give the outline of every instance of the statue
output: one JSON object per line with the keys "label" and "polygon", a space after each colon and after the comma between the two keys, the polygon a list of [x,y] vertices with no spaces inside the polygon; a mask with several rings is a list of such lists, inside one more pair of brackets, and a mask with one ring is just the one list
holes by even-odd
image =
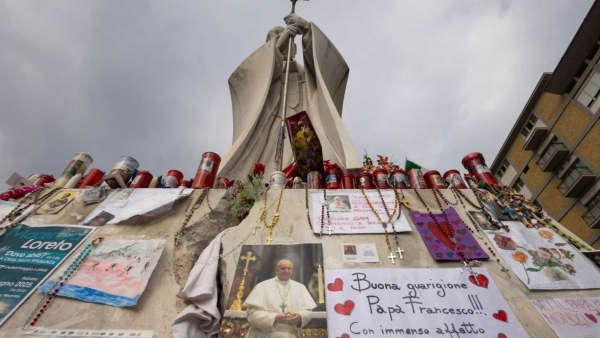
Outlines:
{"label": "statue", "polygon": [[[306,111],[321,142],[323,151],[323,159],[336,163],[344,170],[362,167],[350,137],[341,120],[342,109],[349,69],[346,63],[335,47],[317,26],[292,13],[284,18],[287,28],[275,27],[268,32],[266,43],[240,64],[230,77],[229,81],[233,110],[233,146],[223,159],[218,176],[238,180],[245,177],[252,172],[255,163],[262,163],[266,164],[265,177],[268,179],[270,173],[277,170],[275,162],[275,152],[281,121],[281,117],[288,43],[290,37],[294,37],[298,34],[302,34],[302,49],[305,65],[300,64],[295,60],[296,44],[292,44],[286,113],[287,117]],[[293,158],[288,135],[285,140],[282,161],[283,169],[293,163]]]}

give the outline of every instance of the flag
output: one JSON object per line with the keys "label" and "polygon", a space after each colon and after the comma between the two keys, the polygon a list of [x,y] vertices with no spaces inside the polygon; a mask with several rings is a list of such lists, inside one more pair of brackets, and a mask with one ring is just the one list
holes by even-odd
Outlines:
{"label": "flag", "polygon": [[404,170],[407,174],[411,169],[420,169],[423,173],[429,170],[429,169],[423,167],[418,164],[407,159],[405,159],[404,166]]}

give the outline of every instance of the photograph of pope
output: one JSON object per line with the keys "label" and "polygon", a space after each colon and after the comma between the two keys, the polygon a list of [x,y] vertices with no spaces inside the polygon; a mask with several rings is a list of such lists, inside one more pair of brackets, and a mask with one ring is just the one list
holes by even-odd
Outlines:
{"label": "photograph of pope", "polygon": [[298,330],[308,324],[312,318],[312,312],[317,306],[310,293],[304,285],[290,278],[293,271],[293,261],[284,259],[277,262],[274,272],[275,276],[259,283],[255,286],[247,297],[242,306],[247,310],[248,321],[251,327],[246,336],[250,338],[267,337],[299,337]]}

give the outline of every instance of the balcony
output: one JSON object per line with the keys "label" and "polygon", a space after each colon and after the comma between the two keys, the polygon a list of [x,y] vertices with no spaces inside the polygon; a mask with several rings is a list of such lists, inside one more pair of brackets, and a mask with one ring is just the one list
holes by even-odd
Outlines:
{"label": "balcony", "polygon": [[596,197],[590,204],[587,211],[581,216],[591,229],[600,229],[600,198]]}
{"label": "balcony", "polygon": [[567,157],[570,152],[564,144],[560,143],[551,143],[548,147],[537,163],[540,168],[542,172],[552,172],[556,171]]}
{"label": "balcony", "polygon": [[548,132],[548,128],[546,127],[538,127],[533,129],[528,138],[523,148],[525,150],[530,151],[534,151],[538,149],[539,147],[543,142]]}
{"label": "balcony", "polygon": [[572,167],[567,174],[563,180],[557,188],[561,191],[564,197],[569,198],[573,198],[578,197],[591,187],[592,183],[595,181],[596,177],[587,167]]}

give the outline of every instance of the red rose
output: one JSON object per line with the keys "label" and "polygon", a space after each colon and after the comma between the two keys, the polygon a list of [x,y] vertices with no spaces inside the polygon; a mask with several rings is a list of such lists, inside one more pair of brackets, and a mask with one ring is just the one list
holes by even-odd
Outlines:
{"label": "red rose", "polygon": [[256,163],[253,170],[253,176],[257,176],[263,174],[264,174],[265,169],[265,165],[261,163]]}
{"label": "red rose", "polygon": [[515,250],[517,246],[515,242],[509,237],[506,237],[499,234],[494,235],[494,240],[498,246],[500,248],[504,250]]}

